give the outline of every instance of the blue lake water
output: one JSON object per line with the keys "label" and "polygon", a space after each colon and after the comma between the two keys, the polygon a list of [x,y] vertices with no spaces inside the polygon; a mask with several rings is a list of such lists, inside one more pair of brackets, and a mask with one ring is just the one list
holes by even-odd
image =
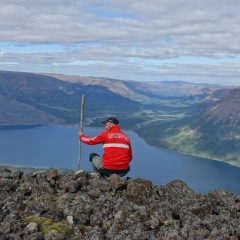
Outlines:
{"label": "blue lake water", "polygon": [[[131,170],[127,175],[134,179],[139,177],[152,181],[154,185],[164,185],[173,180],[179,179],[187,183],[188,186],[196,192],[206,194],[212,190],[219,189],[230,191],[236,195],[240,193],[240,168],[221,162],[197,157],[160,149],[149,145],[135,133],[125,131],[131,139],[133,150],[134,158],[131,164]],[[77,170],[78,164],[79,143],[78,136],[78,127],[56,126],[44,126],[40,127],[26,129],[0,130],[0,163],[4,164],[20,166],[46,168],[67,168]],[[92,171],[91,165],[88,161],[89,154],[93,152],[101,154],[103,153],[102,145],[90,146],[82,144],[81,149],[81,154],[80,169],[87,171]],[[98,129],[84,128],[84,134],[90,136],[95,136],[105,129]]]}

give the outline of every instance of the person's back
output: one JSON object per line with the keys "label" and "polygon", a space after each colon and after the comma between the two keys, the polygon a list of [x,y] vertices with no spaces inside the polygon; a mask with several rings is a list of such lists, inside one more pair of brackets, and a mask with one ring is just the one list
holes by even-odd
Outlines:
{"label": "person's back", "polygon": [[105,121],[102,122],[105,124],[105,129],[106,131],[97,136],[93,138],[88,137],[84,136],[83,132],[79,132],[79,139],[83,142],[89,145],[94,145],[102,143],[104,150],[104,154],[102,159],[98,154],[94,153],[90,154],[90,158],[89,159],[92,163],[94,170],[105,176],[109,176],[114,173],[118,174],[118,175],[122,176],[126,175],[130,168],[130,162],[133,157],[132,153],[132,149],[130,140],[126,134],[122,132],[119,125],[119,121],[114,117],[110,117]]}
{"label": "person's back", "polygon": [[125,134],[121,131],[119,126],[114,126],[108,131],[103,133],[106,140],[105,141],[103,145],[104,150],[105,152],[103,156],[103,166],[105,169],[114,170],[125,170],[129,168],[129,164],[132,159],[132,153],[130,141],[127,135]]}

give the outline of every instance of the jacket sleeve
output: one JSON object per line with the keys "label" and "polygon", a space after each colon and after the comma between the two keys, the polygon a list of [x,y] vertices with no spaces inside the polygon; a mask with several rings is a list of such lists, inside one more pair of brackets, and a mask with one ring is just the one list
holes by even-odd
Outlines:
{"label": "jacket sleeve", "polygon": [[104,133],[101,133],[101,134],[95,137],[89,137],[82,135],[79,137],[80,140],[86,144],[90,145],[94,145],[102,143],[106,142],[105,141]]}

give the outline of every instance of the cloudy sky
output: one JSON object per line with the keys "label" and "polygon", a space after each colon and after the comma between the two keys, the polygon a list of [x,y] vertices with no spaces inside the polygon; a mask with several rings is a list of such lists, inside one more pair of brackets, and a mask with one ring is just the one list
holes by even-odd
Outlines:
{"label": "cloudy sky", "polygon": [[58,73],[73,75],[103,77],[130,80],[148,81],[179,80],[194,82],[201,82],[231,84],[240,84],[240,0],[99,0],[0,0],[0,7],[1,11],[0,18],[0,70],[33,72]]}

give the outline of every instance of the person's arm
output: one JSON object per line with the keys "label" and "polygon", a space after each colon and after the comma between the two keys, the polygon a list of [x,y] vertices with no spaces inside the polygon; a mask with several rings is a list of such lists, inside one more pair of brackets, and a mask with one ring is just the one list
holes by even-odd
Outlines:
{"label": "person's arm", "polygon": [[94,145],[98,144],[103,143],[105,142],[104,133],[102,133],[99,135],[95,137],[89,137],[85,136],[83,132],[80,131],[78,134],[80,140],[86,144],[90,145]]}
{"label": "person's arm", "polygon": [[131,142],[129,142],[129,149],[130,161],[133,159],[133,154],[132,149]]}

